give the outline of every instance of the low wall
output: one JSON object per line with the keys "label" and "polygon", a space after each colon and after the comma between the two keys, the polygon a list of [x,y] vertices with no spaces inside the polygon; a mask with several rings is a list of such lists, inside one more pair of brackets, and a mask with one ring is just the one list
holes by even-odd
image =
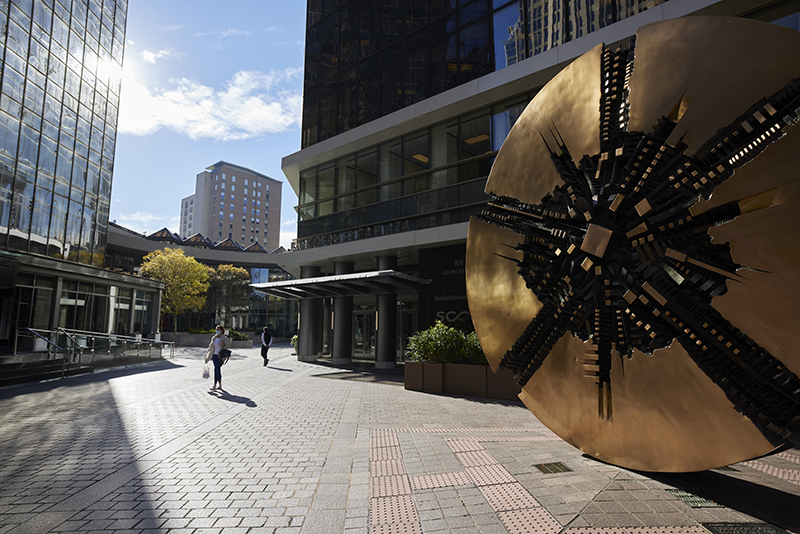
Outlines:
{"label": "low wall", "polygon": [[406,361],[405,365],[405,389],[435,393],[440,393],[511,400],[518,400],[521,389],[514,379],[511,371],[499,371],[495,373],[487,366],[446,363],[427,363]]}
{"label": "low wall", "polygon": [[[169,333],[162,333],[160,338],[164,341],[174,342],[177,347],[208,347],[208,346],[214,334]],[[253,341],[249,340],[239,341],[235,340],[231,342],[231,348],[253,348]]]}

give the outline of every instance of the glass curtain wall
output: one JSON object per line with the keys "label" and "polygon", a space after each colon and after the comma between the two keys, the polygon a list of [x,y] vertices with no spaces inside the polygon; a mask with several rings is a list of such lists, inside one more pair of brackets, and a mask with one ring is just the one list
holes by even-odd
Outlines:
{"label": "glass curtain wall", "polygon": [[127,6],[127,0],[0,0],[0,25],[7,29],[0,37],[2,60],[2,88],[0,92],[0,247],[34,253],[100,267],[104,261],[116,133]]}
{"label": "glass curtain wall", "polygon": [[532,56],[663,3],[668,0],[308,0],[302,139],[303,148],[449,89]]}
{"label": "glass curtain wall", "polygon": [[484,189],[493,159],[512,127],[532,97],[530,93],[383,143],[300,172],[299,242],[317,237],[327,239],[323,245],[343,231],[361,230],[361,238],[388,233],[388,223],[392,223],[392,232],[399,223],[400,231],[414,230],[468,221],[470,216],[478,212],[488,198]]}
{"label": "glass curtain wall", "polygon": [[[254,291],[251,300],[249,312],[249,328],[255,331],[260,331],[265,326],[269,327],[274,337],[290,337],[296,333],[297,327],[297,302],[270,296]],[[293,278],[289,273],[280,268],[275,267],[270,269],[266,268],[251,268],[251,283],[261,283],[287,280]]]}

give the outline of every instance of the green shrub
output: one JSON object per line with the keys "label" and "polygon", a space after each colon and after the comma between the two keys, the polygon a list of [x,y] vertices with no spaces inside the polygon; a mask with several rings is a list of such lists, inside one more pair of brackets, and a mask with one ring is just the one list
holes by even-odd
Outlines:
{"label": "green shrub", "polygon": [[245,341],[253,339],[249,336],[232,330],[228,332],[228,337],[232,340]]}
{"label": "green shrub", "polygon": [[407,353],[412,361],[417,362],[442,363],[458,363],[488,365],[476,334],[473,332],[466,334],[454,328],[448,326],[437,320],[435,325],[426,330],[418,332],[409,337],[407,348]]}
{"label": "green shrub", "polygon": [[298,335],[294,335],[291,339],[290,342],[295,351],[297,351],[298,341]]}

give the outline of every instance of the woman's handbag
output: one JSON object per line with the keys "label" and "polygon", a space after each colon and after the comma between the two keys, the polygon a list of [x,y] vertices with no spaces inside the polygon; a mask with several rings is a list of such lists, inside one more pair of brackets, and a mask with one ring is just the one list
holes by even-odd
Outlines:
{"label": "woman's handbag", "polygon": [[231,351],[227,349],[221,349],[218,355],[220,361],[220,365],[223,365],[227,363],[230,358],[231,354]]}

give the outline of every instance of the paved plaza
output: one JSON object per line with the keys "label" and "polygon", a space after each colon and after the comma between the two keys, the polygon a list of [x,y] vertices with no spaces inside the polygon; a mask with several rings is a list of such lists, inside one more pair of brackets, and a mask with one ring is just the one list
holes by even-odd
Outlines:
{"label": "paved plaza", "polygon": [[633,472],[596,461],[554,436],[519,402],[435,395],[404,390],[401,376],[297,362],[288,344],[272,348],[269,367],[264,368],[257,349],[238,349],[223,370],[223,392],[210,392],[211,380],[201,379],[203,349],[177,349],[175,359],[102,371],[95,374],[0,389],[0,441],[4,447],[0,467],[0,534],[57,532],[170,533],[323,533],[379,534],[400,533],[632,533],[800,533],[800,451],[795,450],[703,473],[663,475]]}

